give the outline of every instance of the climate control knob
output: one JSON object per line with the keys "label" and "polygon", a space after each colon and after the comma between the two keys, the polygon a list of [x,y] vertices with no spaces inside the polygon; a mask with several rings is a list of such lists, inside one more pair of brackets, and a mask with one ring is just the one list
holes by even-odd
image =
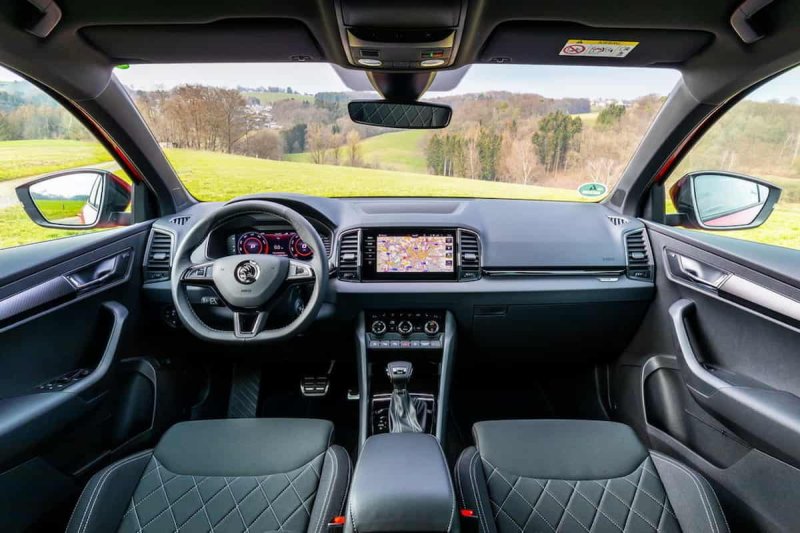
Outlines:
{"label": "climate control knob", "polygon": [[437,320],[430,320],[425,323],[423,328],[426,334],[432,336],[437,334],[440,330],[440,326]]}
{"label": "climate control knob", "polygon": [[372,333],[379,335],[383,335],[387,330],[387,326],[385,322],[381,320],[377,320],[372,323],[371,328]]}
{"label": "climate control knob", "polygon": [[410,335],[413,331],[413,326],[412,321],[404,320],[398,323],[397,330],[401,335]]}

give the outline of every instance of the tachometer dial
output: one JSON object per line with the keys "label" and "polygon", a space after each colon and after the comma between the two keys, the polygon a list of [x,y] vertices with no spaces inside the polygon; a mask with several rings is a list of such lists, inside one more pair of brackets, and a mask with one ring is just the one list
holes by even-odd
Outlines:
{"label": "tachometer dial", "polygon": [[266,238],[263,234],[256,232],[249,232],[243,234],[239,237],[237,247],[240,254],[269,254],[270,252],[269,244]]}
{"label": "tachometer dial", "polygon": [[296,258],[303,259],[310,259],[313,255],[313,251],[309,245],[302,240],[299,236],[295,234],[291,237],[290,244],[291,255]]}

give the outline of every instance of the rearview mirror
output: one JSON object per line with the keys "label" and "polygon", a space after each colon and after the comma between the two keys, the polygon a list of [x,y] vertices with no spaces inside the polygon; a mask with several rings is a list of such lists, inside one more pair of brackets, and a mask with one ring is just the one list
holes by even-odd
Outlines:
{"label": "rearview mirror", "polygon": [[84,169],[50,174],[17,187],[16,192],[28,216],[38,225],[49,228],[80,229],[100,228],[129,225],[131,221],[130,213],[125,212],[131,202],[131,186],[113,173],[104,170]]}
{"label": "rearview mirror", "polygon": [[437,129],[446,127],[450,121],[453,110],[448,106],[422,102],[399,103],[381,100],[373,101],[351,101],[348,105],[348,109],[351,120],[360,124],[392,128],[413,129]]}
{"label": "rearview mirror", "polygon": [[768,219],[782,192],[781,188],[760,179],[733,173],[720,171],[701,171],[687,174],[671,187],[670,195],[679,214],[670,221],[671,225],[681,225],[693,228],[712,230],[746,229],[760,226]]}

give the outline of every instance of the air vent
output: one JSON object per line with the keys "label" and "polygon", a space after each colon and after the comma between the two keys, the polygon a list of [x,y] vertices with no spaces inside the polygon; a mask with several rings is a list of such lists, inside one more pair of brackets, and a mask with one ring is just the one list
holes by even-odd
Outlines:
{"label": "air vent", "polygon": [[320,234],[320,237],[323,243],[326,252],[326,256],[329,257],[331,256],[331,236],[327,234]]}
{"label": "air vent", "polygon": [[186,216],[178,216],[171,219],[170,218],[170,223],[181,226],[185,225],[189,220],[192,217]]}
{"label": "air vent", "polygon": [[460,263],[459,280],[468,281],[480,279],[481,275],[480,248],[480,244],[477,234],[466,230],[459,230],[459,255]]}
{"label": "air vent", "polygon": [[169,269],[171,265],[173,239],[171,234],[163,231],[153,230],[150,243],[148,250],[146,266],[152,269]]}
{"label": "air vent", "polygon": [[628,221],[627,219],[622,217],[616,216],[607,216],[608,220],[610,221],[612,225],[617,226],[621,226],[627,223]]}
{"label": "air vent", "polygon": [[360,234],[359,230],[343,233],[339,241],[338,261],[338,278],[342,280],[351,281],[357,281],[360,279],[359,262],[359,248]]}
{"label": "air vent", "polygon": [[627,265],[627,274],[629,278],[644,280],[653,280],[653,264],[651,258],[650,248],[645,235],[645,230],[642,229],[625,234],[625,241]]}

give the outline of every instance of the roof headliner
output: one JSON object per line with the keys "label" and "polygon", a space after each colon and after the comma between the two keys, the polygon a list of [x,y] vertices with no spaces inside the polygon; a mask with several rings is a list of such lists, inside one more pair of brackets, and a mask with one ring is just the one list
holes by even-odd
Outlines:
{"label": "roof headliner", "polygon": [[[64,16],[49,38],[41,40],[25,32],[20,24],[22,0],[0,6],[0,62],[33,78],[75,100],[93,99],[106,88],[118,57],[146,44],[150,54],[145,60],[167,62],[210,60],[219,61],[288,61],[292,53],[310,55],[313,59],[347,67],[332,2],[328,0],[294,0],[290,2],[266,2],[262,0],[231,0],[210,3],[182,1],[140,0],[134,3],[87,0],[58,0]],[[601,32],[612,28],[623,37],[626,33],[666,36],[665,47],[684,41],[686,35],[705,35],[703,45],[691,48],[682,56],[667,57],[666,64],[681,71],[687,88],[698,101],[714,105],[768,76],[800,62],[800,2],[778,0],[765,11],[764,24],[768,31],[767,37],[751,45],[744,44],[729,25],[729,18],[740,2],[729,0],[703,0],[701,10],[696,0],[604,0],[570,3],[557,0],[517,1],[510,0],[475,0],[468,3],[466,20],[455,68],[488,60],[498,41],[491,38],[497,27],[532,28],[505,46],[514,62],[557,63],[571,60],[528,52],[543,26],[554,32],[574,30],[576,23]],[[152,31],[154,25],[169,28],[178,26],[186,46],[176,51],[173,33]],[[135,52],[124,60],[136,60]],[[577,37],[564,32],[564,39]]]}

